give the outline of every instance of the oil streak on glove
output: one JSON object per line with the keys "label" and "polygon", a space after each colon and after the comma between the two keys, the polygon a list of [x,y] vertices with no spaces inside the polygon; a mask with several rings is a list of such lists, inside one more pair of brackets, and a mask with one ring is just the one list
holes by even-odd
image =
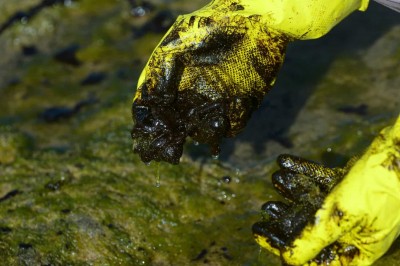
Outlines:
{"label": "oil streak on glove", "polygon": [[[253,226],[253,231],[256,241],[262,246],[276,254],[281,256],[284,263],[291,265],[370,265],[387,251],[400,232],[400,116],[394,126],[382,130],[362,157],[344,169],[327,169],[311,163],[311,167],[304,167],[303,161],[286,156],[281,166],[282,170],[273,176],[274,186],[288,199],[290,203],[274,202],[266,203],[263,208],[269,217]],[[344,173],[343,181],[339,178]]]}

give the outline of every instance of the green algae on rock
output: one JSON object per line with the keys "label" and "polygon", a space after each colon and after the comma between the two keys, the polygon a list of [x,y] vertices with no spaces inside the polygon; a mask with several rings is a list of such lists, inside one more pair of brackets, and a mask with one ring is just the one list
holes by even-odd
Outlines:
{"label": "green algae on rock", "polygon": [[11,164],[16,161],[18,157],[26,156],[31,151],[33,143],[31,139],[28,135],[6,126],[0,126],[0,164],[6,165]]}

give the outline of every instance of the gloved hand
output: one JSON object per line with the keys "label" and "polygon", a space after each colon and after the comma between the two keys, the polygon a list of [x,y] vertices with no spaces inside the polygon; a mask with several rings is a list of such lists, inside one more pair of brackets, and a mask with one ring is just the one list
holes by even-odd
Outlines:
{"label": "gloved hand", "polygon": [[154,51],[139,79],[137,90],[132,108],[133,119],[135,123],[132,133],[134,149],[145,163],[152,160],[178,163],[186,137],[189,136],[195,141],[211,145],[213,155],[218,155],[220,138],[234,136],[243,129],[252,112],[256,109],[273,84],[283,61],[287,43],[291,40],[317,38],[328,32],[331,28],[356,9],[365,10],[369,0],[349,0],[344,2],[340,0],[304,0],[300,1],[286,0],[272,1],[258,0],[215,0],[200,10],[179,17]]}
{"label": "gloved hand", "polygon": [[265,27],[261,22],[259,16],[248,17],[240,14],[240,6],[226,6],[226,12],[211,10],[207,12],[202,11],[200,16],[196,13],[180,16],[155,50],[140,77],[132,108],[133,117],[135,124],[131,134],[135,142],[135,150],[145,163],[152,160],[178,163],[186,137],[190,136],[194,141],[211,145],[213,155],[218,155],[220,138],[234,136],[243,129],[252,112],[257,108],[273,83],[283,60],[288,37]]}
{"label": "gloved hand", "polygon": [[267,202],[263,207],[269,218],[257,223],[253,227],[253,231],[256,241],[265,248],[280,256],[285,263],[292,265],[370,265],[387,251],[400,232],[400,116],[394,126],[383,129],[363,156],[355,162],[350,163],[345,169],[329,169],[294,157],[286,156],[280,157],[280,165],[282,169],[273,175],[273,183],[281,193],[289,200],[290,204],[279,202]]}

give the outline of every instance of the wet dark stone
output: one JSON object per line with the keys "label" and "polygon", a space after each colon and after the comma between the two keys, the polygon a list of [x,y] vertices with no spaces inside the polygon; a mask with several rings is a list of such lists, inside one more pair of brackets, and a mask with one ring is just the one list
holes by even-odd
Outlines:
{"label": "wet dark stone", "polygon": [[54,58],[57,61],[62,63],[67,64],[74,66],[78,66],[81,65],[81,62],[77,59],[76,54],[80,47],[76,44],[73,44],[69,46],[62,49],[55,53]]}
{"label": "wet dark stone", "polygon": [[228,260],[233,260],[233,259],[232,255],[229,254],[228,249],[227,247],[221,247],[220,249],[222,252],[222,257]]}
{"label": "wet dark stone", "polygon": [[51,107],[46,109],[40,116],[42,118],[47,122],[54,122],[61,119],[68,118],[73,115],[73,108],[59,106],[56,107]]}
{"label": "wet dark stone", "polygon": [[57,154],[64,154],[68,152],[71,148],[69,145],[55,145],[53,146],[49,146],[45,148],[42,149],[43,151],[50,152]]}
{"label": "wet dark stone", "polygon": [[0,198],[0,202],[2,202],[16,196],[17,195],[21,193],[21,191],[17,189],[13,190],[7,193],[7,194]]}
{"label": "wet dark stone", "polygon": [[33,247],[31,244],[27,243],[20,243],[19,246],[20,249],[28,249]]}
{"label": "wet dark stone", "polygon": [[52,122],[56,122],[60,120],[69,118],[74,115],[78,113],[81,109],[83,107],[97,102],[96,98],[92,96],[91,96],[86,99],[79,101],[74,107],[58,106],[50,107],[45,109],[39,116],[39,117],[45,121],[50,123]]}
{"label": "wet dark stone", "polygon": [[92,72],[82,80],[80,84],[84,86],[87,85],[93,85],[97,84],[101,82],[106,78],[106,74],[102,72]]}
{"label": "wet dark stone", "polygon": [[106,226],[110,229],[115,229],[116,227],[114,224],[110,223]]}
{"label": "wet dark stone", "polygon": [[204,258],[208,252],[208,251],[207,249],[203,249],[192,261],[196,261],[200,260]]}
{"label": "wet dark stone", "polygon": [[63,119],[71,117],[74,113],[74,112],[73,108],[67,107],[63,107],[59,106],[61,107],[52,107],[45,109],[43,113],[39,116],[47,122],[54,122]]}
{"label": "wet dark stone", "polygon": [[29,45],[27,46],[23,46],[22,51],[23,55],[26,56],[31,56],[37,54],[38,52],[37,48],[33,45]]}
{"label": "wet dark stone", "polygon": [[345,106],[337,108],[338,111],[349,114],[355,114],[360,116],[364,116],[367,115],[368,106],[365,104],[361,104],[357,106]]}
{"label": "wet dark stone", "polygon": [[5,227],[0,227],[0,233],[8,233],[12,232],[12,229],[9,227],[3,226]]}
{"label": "wet dark stone", "polygon": [[71,210],[69,209],[62,209],[61,212],[65,214],[67,214],[71,213]]}
{"label": "wet dark stone", "polygon": [[15,77],[11,78],[8,82],[9,87],[10,86],[14,86],[19,84],[21,81],[21,79],[17,77]]}

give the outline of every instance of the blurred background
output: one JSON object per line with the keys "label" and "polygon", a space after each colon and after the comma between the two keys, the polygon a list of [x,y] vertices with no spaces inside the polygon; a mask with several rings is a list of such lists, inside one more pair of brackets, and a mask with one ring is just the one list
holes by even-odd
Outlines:
{"label": "blurred background", "polygon": [[[311,41],[299,41],[289,45],[285,63],[275,86],[239,137],[224,140],[219,160],[212,159],[208,147],[188,141],[180,164],[176,166],[161,163],[143,164],[133,152],[130,131],[132,127],[131,104],[139,74],[157,43],[179,14],[189,13],[206,4],[206,0],[24,0],[14,1],[0,0],[0,265],[280,265],[279,259],[258,247],[251,234],[251,225],[260,219],[260,207],[265,201],[280,198],[271,186],[270,175],[276,169],[275,158],[282,153],[291,153],[332,166],[341,166],[352,156],[361,153],[382,128],[392,123],[400,112],[400,14],[372,2],[367,12],[355,12],[323,38]],[[400,247],[397,241],[394,248],[375,265],[397,265],[400,258]]]}

